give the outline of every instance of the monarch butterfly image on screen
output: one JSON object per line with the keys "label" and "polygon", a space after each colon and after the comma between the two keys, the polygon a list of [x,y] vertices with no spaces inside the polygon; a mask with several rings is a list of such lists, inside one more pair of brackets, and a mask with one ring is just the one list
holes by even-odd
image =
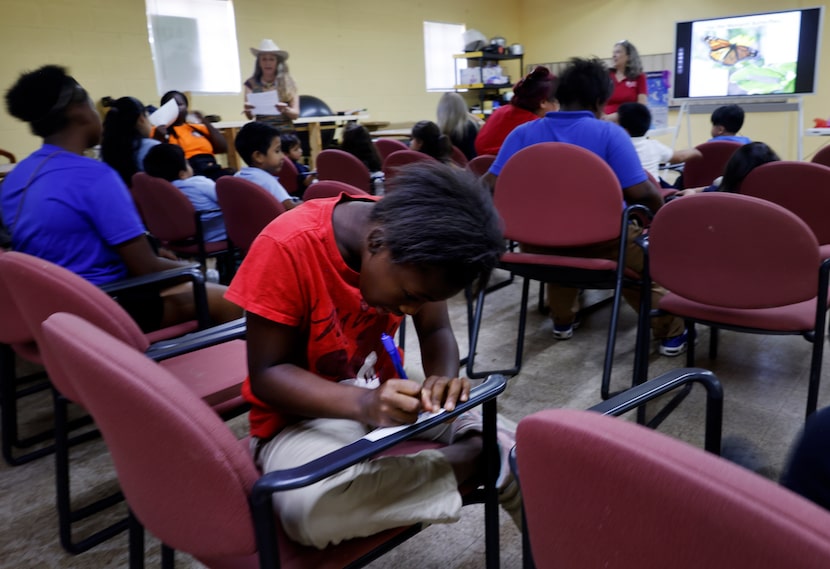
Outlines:
{"label": "monarch butterfly image on screen", "polygon": [[752,48],[744,45],[733,43],[729,40],[711,36],[707,36],[703,38],[710,48],[709,55],[711,59],[726,66],[732,66],[740,61],[758,56],[758,50]]}

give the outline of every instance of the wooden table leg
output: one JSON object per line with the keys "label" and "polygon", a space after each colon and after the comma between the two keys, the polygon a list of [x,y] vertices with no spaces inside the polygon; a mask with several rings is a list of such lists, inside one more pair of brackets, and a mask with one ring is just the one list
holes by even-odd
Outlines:
{"label": "wooden table leg", "polygon": [[240,158],[235,149],[235,139],[239,129],[236,127],[227,127],[220,130],[226,141],[228,150],[227,151],[227,165],[235,170],[239,170],[240,166]]}
{"label": "wooden table leg", "polygon": [[316,170],[316,158],[322,150],[321,123],[317,122],[312,122],[308,124],[308,129],[310,152],[309,166],[312,170]]}

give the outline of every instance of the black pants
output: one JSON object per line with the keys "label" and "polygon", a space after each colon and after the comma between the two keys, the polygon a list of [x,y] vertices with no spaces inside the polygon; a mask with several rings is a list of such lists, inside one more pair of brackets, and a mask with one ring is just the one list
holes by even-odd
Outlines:
{"label": "black pants", "polygon": [[193,156],[188,160],[193,170],[194,175],[200,175],[215,180],[223,176],[232,175],[236,172],[230,168],[225,168],[218,164],[214,155],[210,154],[198,154]]}

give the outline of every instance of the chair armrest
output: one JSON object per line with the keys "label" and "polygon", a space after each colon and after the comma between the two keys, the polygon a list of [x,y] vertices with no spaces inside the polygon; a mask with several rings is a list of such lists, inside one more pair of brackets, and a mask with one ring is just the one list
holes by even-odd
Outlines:
{"label": "chair armrest", "polygon": [[276,492],[308,486],[359,462],[363,461],[395,445],[459,415],[483,403],[485,437],[489,419],[492,437],[495,437],[495,401],[497,396],[505,390],[507,379],[501,375],[491,375],[482,383],[471,390],[469,401],[458,404],[455,410],[434,416],[375,441],[364,438],[298,467],[271,472],[263,475],[253,486],[250,499],[254,517],[261,567],[275,567],[279,558],[276,548],[276,523],[271,495]]}
{"label": "chair armrest", "polygon": [[244,339],[246,335],[246,325],[245,318],[243,317],[223,324],[195,332],[170,340],[162,340],[151,345],[145,353],[149,357],[155,361],[161,361],[236,339]]}
{"label": "chair armrest", "polygon": [[129,277],[115,282],[103,284],[99,288],[111,295],[114,293],[135,288],[140,288],[152,284],[169,282],[174,284],[183,280],[190,280],[191,282],[200,280],[204,283],[204,277],[199,269],[198,262],[148,274],[133,277]]}
{"label": "chair armrest", "polygon": [[445,412],[414,424],[392,434],[375,441],[371,441],[364,437],[357,441],[303,465],[288,469],[270,472],[262,476],[254,486],[253,493],[255,499],[267,494],[269,505],[271,493],[307,486],[357,463],[365,460],[391,447],[488,401],[495,399],[506,387],[506,378],[501,375],[491,375],[482,383],[471,390],[469,400],[460,404],[451,412]]}
{"label": "chair armrest", "polygon": [[102,290],[112,296],[116,297],[118,292],[144,287],[154,284],[163,284],[168,283],[172,285],[187,281],[192,282],[198,325],[201,330],[210,327],[210,320],[205,283],[205,278],[197,263],[193,263],[153,273],[128,278],[99,286]]}
{"label": "chair armrest", "polygon": [[635,409],[656,398],[677,389],[693,383],[701,383],[707,391],[705,450],[720,455],[723,400],[723,391],[720,382],[712,372],[698,368],[681,368],[664,373],[655,378],[626,390],[588,409],[605,415],[618,416]]}
{"label": "chair armrest", "polygon": [[625,208],[623,215],[623,220],[621,230],[621,235],[625,236],[627,231],[627,227],[630,221],[637,220],[643,228],[647,228],[650,224],[655,214],[647,206],[640,204],[632,204]]}

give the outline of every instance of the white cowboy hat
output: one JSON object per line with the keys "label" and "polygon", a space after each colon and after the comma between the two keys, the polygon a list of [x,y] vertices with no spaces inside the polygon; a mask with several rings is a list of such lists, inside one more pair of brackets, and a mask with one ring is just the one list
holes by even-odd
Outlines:
{"label": "white cowboy hat", "polygon": [[271,53],[276,54],[280,59],[286,60],[289,56],[288,52],[280,49],[271,39],[263,39],[260,43],[259,48],[250,48],[251,53],[257,57],[260,53]]}

